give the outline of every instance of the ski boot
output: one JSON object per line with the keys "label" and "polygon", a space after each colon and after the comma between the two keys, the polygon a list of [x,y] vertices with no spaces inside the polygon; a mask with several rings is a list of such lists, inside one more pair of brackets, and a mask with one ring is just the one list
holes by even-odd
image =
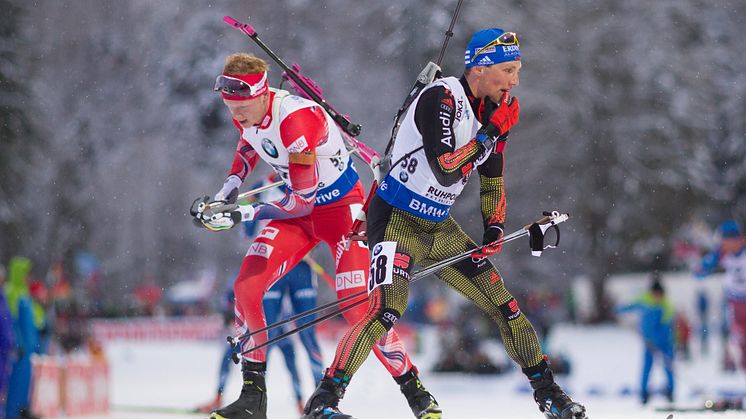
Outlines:
{"label": "ski boot", "polygon": [[210,414],[210,419],[267,419],[267,401],[265,379],[266,363],[260,363],[243,361],[242,365],[243,381],[243,386],[239,397],[236,401],[225,407],[214,411]]}
{"label": "ski boot", "polygon": [[534,390],[534,398],[540,409],[547,419],[587,419],[585,407],[580,404],[573,401],[565,393],[554,380],[553,374],[545,360],[536,366],[523,369],[523,371],[528,377],[531,385]]}
{"label": "ski boot", "polygon": [[416,369],[414,367],[403,375],[395,378],[396,382],[400,385],[400,389],[406,398],[409,405],[416,418],[421,419],[442,419],[442,411],[435,398],[426,389],[417,375]]}
{"label": "ski boot", "polygon": [[342,371],[338,371],[331,377],[325,376],[319,383],[318,387],[311,396],[304,409],[304,413],[300,419],[354,419],[354,417],[342,413],[338,408],[338,403],[344,395],[347,386],[349,382],[350,377],[345,375]]}

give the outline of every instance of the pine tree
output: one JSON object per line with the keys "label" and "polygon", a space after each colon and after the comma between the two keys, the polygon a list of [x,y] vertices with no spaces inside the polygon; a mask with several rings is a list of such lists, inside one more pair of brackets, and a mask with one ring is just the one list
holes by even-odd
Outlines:
{"label": "pine tree", "polygon": [[23,228],[30,223],[24,214],[25,206],[21,199],[27,184],[25,180],[29,174],[27,168],[33,152],[40,142],[34,131],[29,115],[30,103],[24,78],[26,59],[22,54],[26,46],[22,37],[19,23],[24,11],[19,4],[24,2],[8,0],[0,0],[0,10],[5,10],[0,16],[0,138],[2,138],[2,152],[0,152],[0,260],[7,260],[11,255],[22,252],[25,236],[30,233]]}

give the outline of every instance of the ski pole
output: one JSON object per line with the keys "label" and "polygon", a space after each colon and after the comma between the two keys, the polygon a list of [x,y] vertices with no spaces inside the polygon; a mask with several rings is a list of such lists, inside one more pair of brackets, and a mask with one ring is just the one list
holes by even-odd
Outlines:
{"label": "ski pole", "polygon": [[[340,309],[341,310],[334,311],[296,328],[282,334],[261,344],[241,352],[242,355],[247,354],[275,343],[292,335],[314,326],[328,319],[336,316],[344,311]],[[345,310],[357,306],[368,300],[365,298],[346,307]],[[234,344],[229,340],[232,346]]]}
{"label": "ski pole", "polygon": [[[536,239],[531,239],[531,249],[534,256],[539,256],[540,252],[548,248],[556,248],[559,243],[559,229],[557,225],[568,220],[569,215],[555,212],[543,212],[543,218],[493,242],[464,252],[438,262],[417,271],[411,276],[410,283],[418,280],[436,271],[470,257],[474,253],[491,246],[507,243],[526,236],[542,236]],[[334,311],[330,317],[326,315],[312,321],[315,324],[341,313],[366,301],[367,301],[367,289],[311,309],[290,317],[286,319],[236,337],[229,337],[229,342],[235,342],[246,339],[256,334],[279,327],[296,320],[325,310],[336,305],[358,298],[360,299],[347,306]],[[543,237],[546,231],[553,227],[557,234],[556,242],[552,245],[543,245]],[[292,329],[299,331],[305,329],[305,324],[303,329]]]}
{"label": "ski pole", "polygon": [[238,195],[237,200],[245,199],[249,197],[283,185],[286,182],[282,181],[278,181],[273,183],[256,188],[245,192]]}
{"label": "ski pole", "polygon": [[296,72],[285,64],[258,36],[257,32],[250,24],[239,21],[229,16],[224,16],[224,21],[228,24],[239,30],[248,36],[280,66],[294,82],[301,86],[306,94],[323,108],[345,132],[354,137],[360,134],[361,128],[360,124],[354,124],[344,116],[336,111],[331,105],[312,88],[307,85]]}
{"label": "ski pole", "polygon": [[448,45],[449,39],[454,36],[453,29],[462,4],[464,0],[459,0],[458,2],[448,29],[445,33],[445,38],[438,57],[436,63],[439,66],[443,58]]}
{"label": "ski pole", "polygon": [[[237,202],[243,199],[245,199],[263,192],[280,186],[285,183],[282,181],[278,181],[273,183],[256,188],[245,192],[238,195],[236,199]],[[207,205],[205,209],[209,209],[214,207]]]}
{"label": "ski pole", "polygon": [[322,276],[325,280],[329,282],[334,283],[334,278],[331,277],[318,262],[317,262],[309,255],[302,257],[309,265],[314,272]]}
{"label": "ski pole", "polygon": [[[410,281],[413,282],[445,267],[470,257],[473,253],[486,247],[509,242],[530,234],[530,230],[531,226],[544,224],[552,222],[549,215],[545,217],[533,224],[529,225],[494,242],[462,253],[443,260],[428,267],[420,270],[414,273]],[[328,313],[303,325],[282,334],[261,344],[241,352],[242,355],[246,354],[265,347],[301,331],[327,320],[361,304],[367,302],[368,298],[365,297],[353,302],[347,306]],[[367,292],[367,290],[344,298],[337,301],[337,303],[350,299],[361,296]],[[555,226],[568,218],[564,218],[551,225]],[[552,245],[546,247],[556,247],[558,242]],[[261,329],[250,334],[258,333]],[[568,217],[564,213],[563,216]]]}

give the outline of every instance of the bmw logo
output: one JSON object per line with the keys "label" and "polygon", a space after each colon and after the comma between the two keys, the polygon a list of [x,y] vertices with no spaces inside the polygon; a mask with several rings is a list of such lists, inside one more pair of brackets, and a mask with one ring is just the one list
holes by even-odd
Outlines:
{"label": "bmw logo", "polygon": [[373,251],[373,255],[375,256],[379,254],[382,250],[382,246],[379,244],[378,244],[374,247]]}
{"label": "bmw logo", "polygon": [[402,173],[401,171],[399,177],[401,181],[402,182],[407,182],[408,178],[408,174],[406,172],[402,171]]}
{"label": "bmw logo", "polygon": [[265,139],[262,139],[262,147],[265,152],[271,157],[273,158],[277,158],[279,154],[277,149],[275,145],[267,138],[263,138]]}

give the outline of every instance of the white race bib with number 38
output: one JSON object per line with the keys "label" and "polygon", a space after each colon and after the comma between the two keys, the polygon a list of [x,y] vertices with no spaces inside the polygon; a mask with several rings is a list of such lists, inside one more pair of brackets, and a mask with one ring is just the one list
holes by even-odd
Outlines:
{"label": "white race bib with number 38", "polygon": [[394,258],[397,243],[392,241],[384,241],[375,245],[371,251],[370,272],[367,289],[369,294],[377,287],[384,284],[391,284],[393,281],[393,274],[392,276]]}

